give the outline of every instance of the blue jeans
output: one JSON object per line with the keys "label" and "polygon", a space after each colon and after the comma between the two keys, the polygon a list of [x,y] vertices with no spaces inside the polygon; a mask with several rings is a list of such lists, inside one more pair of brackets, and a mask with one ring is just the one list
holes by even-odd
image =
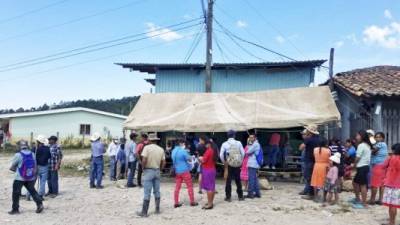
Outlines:
{"label": "blue jeans", "polygon": [[90,174],[90,184],[91,186],[95,186],[95,181],[97,187],[100,187],[102,182],[103,170],[104,165],[103,156],[98,156],[100,157],[92,157],[91,163]]}
{"label": "blue jeans", "polygon": [[304,175],[303,173],[305,183],[304,192],[305,193],[309,195],[313,195],[314,193],[313,187],[311,185],[311,180],[314,166],[314,162],[304,162]]}
{"label": "blue jeans", "polygon": [[271,148],[268,150],[267,162],[267,165],[270,167],[275,167],[277,163],[277,159],[279,151],[279,147],[278,145],[274,145],[269,147]]}
{"label": "blue jeans", "polygon": [[159,169],[144,169],[143,171],[143,175],[144,195],[144,199],[145,201],[149,201],[151,196],[151,191],[153,190],[154,197],[156,198],[160,198],[160,182],[161,174]]}
{"label": "blue jeans", "polygon": [[48,174],[48,184],[49,194],[53,194],[57,195],[59,193],[58,182],[58,170],[50,170]]}
{"label": "blue jeans", "polygon": [[[48,178],[48,175],[49,169],[47,165],[46,166],[42,166],[38,165],[37,170],[38,168],[37,180],[39,184],[39,187],[38,194],[43,197],[45,194],[45,188],[46,182]],[[31,196],[29,192],[27,192],[26,196],[29,200]]]}
{"label": "blue jeans", "polygon": [[128,171],[127,186],[131,186],[134,185],[134,179],[137,163],[136,159],[135,161],[131,162],[128,162]]}
{"label": "blue jeans", "polygon": [[116,162],[117,164],[116,158],[115,156],[110,156],[110,180],[116,179]]}
{"label": "blue jeans", "polygon": [[257,170],[259,169],[248,167],[248,180],[249,178],[248,195],[251,196],[261,196],[260,191],[259,183],[257,175]]}

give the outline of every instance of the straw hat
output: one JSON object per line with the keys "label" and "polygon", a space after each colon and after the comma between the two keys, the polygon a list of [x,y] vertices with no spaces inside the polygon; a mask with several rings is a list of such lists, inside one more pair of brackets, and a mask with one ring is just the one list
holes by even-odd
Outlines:
{"label": "straw hat", "polygon": [[318,126],[314,124],[310,124],[310,125],[304,127],[307,131],[313,134],[318,135],[319,135],[318,128]]}
{"label": "straw hat", "polygon": [[337,152],[338,153],[336,153],[328,159],[330,159],[330,160],[338,164],[340,164],[341,158],[341,154]]}
{"label": "straw hat", "polygon": [[366,132],[368,135],[375,136],[375,131],[371,129],[367,129],[369,130],[366,130]]}
{"label": "straw hat", "polygon": [[90,137],[91,142],[92,141],[93,142],[98,140],[99,138],[100,140],[100,134],[96,132]]}
{"label": "straw hat", "polygon": [[36,138],[36,142],[37,140],[40,144],[41,143],[45,145],[49,145],[47,144],[49,143],[47,138],[45,137],[47,136],[42,135],[38,135]]}
{"label": "straw hat", "polygon": [[157,136],[157,134],[155,133],[149,133],[148,135],[148,139],[151,141],[160,140]]}
{"label": "straw hat", "polygon": [[375,135],[375,131],[371,129],[367,129],[369,130],[366,130],[366,133],[370,136],[369,139],[372,145],[373,143],[373,145],[376,144],[377,141],[376,141],[374,137]]}

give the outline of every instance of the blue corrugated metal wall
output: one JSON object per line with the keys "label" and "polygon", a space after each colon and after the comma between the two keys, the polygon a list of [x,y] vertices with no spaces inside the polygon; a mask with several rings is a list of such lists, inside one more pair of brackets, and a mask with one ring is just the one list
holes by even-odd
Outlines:
{"label": "blue corrugated metal wall", "polygon": [[[280,89],[285,88],[308,87],[314,78],[314,69],[308,68],[298,68],[294,69],[267,69],[225,70],[217,70],[213,71],[212,86],[212,92],[241,92]],[[205,78],[204,71],[177,70],[175,71],[158,71],[156,78],[156,93],[175,92],[205,92]]]}

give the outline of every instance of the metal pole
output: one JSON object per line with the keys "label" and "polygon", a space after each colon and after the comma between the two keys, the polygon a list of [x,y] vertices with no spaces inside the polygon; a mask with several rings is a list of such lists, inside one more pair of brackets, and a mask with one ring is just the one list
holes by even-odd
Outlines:
{"label": "metal pole", "polygon": [[332,91],[334,87],[333,76],[333,71],[334,55],[334,48],[331,48],[330,50],[329,67],[329,86],[331,90]]}
{"label": "metal pole", "polygon": [[207,43],[206,62],[206,88],[205,86],[206,92],[211,92],[211,88],[212,86],[211,82],[212,78],[212,34],[213,14],[213,8],[214,0],[208,0],[208,8],[206,21],[207,35]]}

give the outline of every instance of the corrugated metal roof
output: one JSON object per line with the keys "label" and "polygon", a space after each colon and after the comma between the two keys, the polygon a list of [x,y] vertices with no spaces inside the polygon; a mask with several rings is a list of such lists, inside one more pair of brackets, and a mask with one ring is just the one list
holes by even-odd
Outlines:
{"label": "corrugated metal roof", "polygon": [[[300,67],[318,67],[322,65],[327,60],[310,60],[306,61],[295,61],[273,62],[266,62],[244,63],[214,63],[212,67],[213,70],[224,69],[242,69],[265,68],[277,68]],[[159,64],[149,63],[116,63],[124,68],[128,68],[132,70],[154,74],[159,70],[205,70],[205,64],[196,63],[188,64],[178,64],[163,63]]]}
{"label": "corrugated metal roof", "polygon": [[0,119],[4,119],[20,117],[34,116],[43,115],[53,114],[64,113],[81,111],[93,113],[113,117],[124,119],[128,117],[118,114],[111,113],[98,110],[91,109],[82,107],[74,107],[72,108],[67,108],[50,110],[31,112],[14,113],[8,114],[0,114]]}

